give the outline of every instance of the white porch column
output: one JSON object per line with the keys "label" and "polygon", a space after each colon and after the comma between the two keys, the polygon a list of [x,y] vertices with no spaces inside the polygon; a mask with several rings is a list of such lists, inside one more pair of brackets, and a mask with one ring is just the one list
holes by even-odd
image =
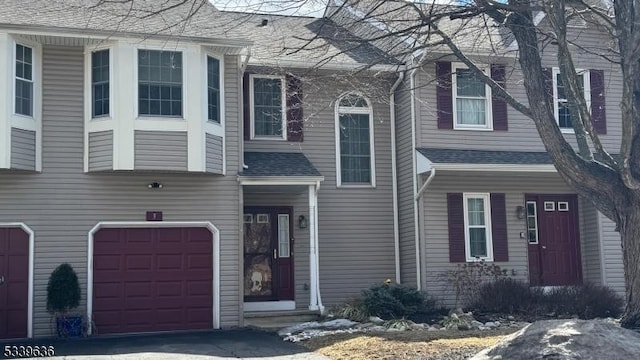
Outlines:
{"label": "white porch column", "polygon": [[316,233],[317,221],[316,213],[317,199],[314,185],[309,185],[308,189],[309,193],[309,227],[308,225],[310,242],[309,260],[310,272],[310,301],[309,310],[319,310],[317,293],[319,276],[318,271],[316,238],[317,232]]}

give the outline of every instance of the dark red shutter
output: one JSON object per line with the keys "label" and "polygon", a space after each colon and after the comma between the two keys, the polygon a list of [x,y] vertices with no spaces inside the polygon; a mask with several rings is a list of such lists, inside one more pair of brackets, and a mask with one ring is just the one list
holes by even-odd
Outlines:
{"label": "dark red shutter", "polygon": [[508,244],[506,210],[505,193],[490,193],[491,215],[491,225],[494,261],[499,262],[504,262],[509,260],[508,249]]}
{"label": "dark red shutter", "polygon": [[[508,130],[507,103],[502,98],[492,95],[492,102],[493,130],[506,131]],[[493,64],[491,67],[491,78],[504,89],[506,89],[506,73],[505,66],[500,64]]]}
{"label": "dark red shutter", "polygon": [[590,70],[590,79],[591,101],[591,108],[592,120],[595,131],[599,134],[606,134],[607,131],[606,126],[606,114],[605,95],[604,72],[601,70]]}
{"label": "dark red shutter", "polygon": [[245,73],[243,77],[243,96],[244,132],[244,139],[249,141],[250,137],[250,90],[249,77],[250,73]]}
{"label": "dark red shutter", "polygon": [[464,211],[463,206],[463,193],[447,193],[448,217],[449,247],[449,252],[450,262],[466,262],[465,247]]}
{"label": "dark red shutter", "polygon": [[544,82],[544,86],[547,97],[548,102],[551,104],[552,110],[554,106],[553,101],[553,73],[551,68],[543,68],[542,70]]}
{"label": "dark red shutter", "polygon": [[436,62],[437,92],[437,117],[438,129],[453,129],[453,109],[452,86],[451,62]]}
{"label": "dark red shutter", "polygon": [[300,79],[294,76],[286,75],[286,82],[287,87],[286,92],[286,101],[287,111],[286,115],[287,121],[287,140],[295,142],[303,142],[303,126],[304,122],[303,113],[303,102],[302,83]]}

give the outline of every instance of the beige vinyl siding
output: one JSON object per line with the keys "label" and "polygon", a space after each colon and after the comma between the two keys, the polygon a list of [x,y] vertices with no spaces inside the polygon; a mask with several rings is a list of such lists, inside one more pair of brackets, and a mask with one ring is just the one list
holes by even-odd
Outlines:
{"label": "beige vinyl siding", "polygon": [[[430,62],[423,67],[422,71],[417,71],[421,86],[418,88],[421,100],[418,104],[423,115],[421,119],[418,146],[441,148],[495,150],[528,151],[545,151],[533,121],[508,105],[508,131],[445,130],[437,128],[436,86],[435,81],[435,62]],[[607,135],[600,135],[601,142],[612,154],[619,151],[621,131],[621,111],[618,103],[622,95],[620,68],[594,54],[580,53],[573,58],[577,69],[598,69],[604,71],[607,126]],[[528,102],[523,83],[523,78],[517,62],[514,58],[493,58],[492,60],[478,59],[485,62],[502,63],[506,65],[506,90],[514,97],[526,105]],[[603,36],[594,29],[580,29],[580,44],[586,44],[592,47],[603,43]],[[544,67],[557,66],[556,46],[546,46],[542,58]],[[575,135],[565,133],[565,138],[575,146]],[[451,61],[456,61],[451,57],[447,57]]]}
{"label": "beige vinyl siding", "polygon": [[35,171],[36,153],[36,132],[15,128],[11,128],[11,168],[13,169]]}
{"label": "beige vinyl siding", "polygon": [[583,277],[583,281],[601,285],[602,283],[601,257],[600,248],[600,234],[598,218],[598,213],[593,204],[589,200],[579,197],[580,217],[580,234],[582,259]]}
{"label": "beige vinyl siding", "polygon": [[433,181],[424,194],[424,207],[423,218],[425,237],[422,241],[427,250],[422,254],[425,262],[423,285],[428,294],[439,298],[447,305],[454,305],[455,297],[451,287],[447,283],[443,275],[450,269],[455,269],[456,263],[449,263],[448,221],[447,214],[447,193],[481,192],[492,193],[505,193],[506,199],[507,228],[509,255],[509,261],[496,263],[501,267],[515,273],[514,277],[528,282],[528,252],[526,239],[520,239],[520,232],[526,232],[526,225],[524,221],[516,218],[515,211],[516,206],[524,205],[525,193],[542,193],[563,194],[572,192],[557,174],[547,174],[463,172],[449,172],[441,171],[436,174]]}
{"label": "beige vinyl siding", "polygon": [[94,132],[89,134],[89,144],[88,148],[89,154],[89,171],[112,170],[113,168],[113,133],[112,129],[107,131]]}
{"label": "beige vinyl siding", "polygon": [[309,251],[310,253],[309,234],[310,228],[302,229],[298,229],[298,217],[302,215],[309,220],[308,188],[303,186],[283,186],[266,193],[258,187],[248,186],[244,188],[244,206],[284,206],[293,207],[293,217],[289,220],[293,222],[293,252],[295,296],[296,309],[301,310],[308,310],[309,306],[310,290]]}
{"label": "beige vinyl siding", "polygon": [[[223,327],[239,326],[239,202],[239,187],[234,176],[217,177],[198,175],[135,172],[83,174],[83,151],[84,145],[83,122],[84,49],[80,47],[59,47],[45,46],[43,53],[43,169],[41,174],[4,173],[0,177],[0,222],[23,222],[35,230],[34,335],[38,337],[51,336],[51,318],[45,309],[47,280],[52,270],[61,263],[68,262],[77,270],[82,290],[81,305],[77,312],[85,313],[87,282],[87,234],[99,221],[144,221],[146,211],[163,211],[164,221],[211,221],[220,231],[221,323]],[[230,174],[238,171],[239,119],[235,111],[227,110],[227,140]],[[237,92],[232,89],[226,93],[227,109],[237,108]],[[229,61],[225,83],[233,87],[237,80],[231,68],[237,61]],[[149,190],[147,184],[158,180],[165,186],[161,189]]]}
{"label": "beige vinyl siding", "polygon": [[610,287],[623,296],[626,290],[624,275],[623,252],[619,233],[615,230],[616,226],[614,222],[598,212],[599,225],[601,228],[601,233],[602,239],[601,243],[602,249],[602,261],[604,265],[603,274],[604,280],[604,284]]}
{"label": "beige vinyl siding", "polygon": [[211,173],[222,174],[223,172],[223,138],[221,137],[210,134],[206,134],[206,171]]}
{"label": "beige vinyl siding", "polygon": [[417,286],[415,229],[414,212],[414,193],[413,174],[414,150],[412,146],[411,111],[411,96],[409,84],[406,80],[397,90],[395,96],[396,126],[397,173],[398,189],[398,201],[399,207],[398,212],[400,247],[401,283],[411,286]]}
{"label": "beige vinyl siding", "polygon": [[135,130],[135,170],[160,170],[183,171],[187,170],[188,147],[187,132],[153,131],[143,131]]}
{"label": "beige vinyl siding", "polygon": [[[320,284],[322,299],[325,305],[331,305],[346,300],[372,284],[395,278],[395,258],[394,248],[390,125],[389,112],[389,83],[373,78],[357,78],[345,74],[346,82],[330,81],[319,75],[312,82],[313,86],[308,85],[311,79],[303,81],[305,123],[304,128],[304,142],[270,141],[259,140],[245,141],[245,151],[295,151],[304,153],[311,162],[325,178],[318,193],[319,231]],[[345,92],[354,90],[354,84],[360,81],[364,85],[360,88],[373,104],[373,116],[375,143],[376,175],[376,187],[354,188],[344,187],[338,188],[336,184],[335,101]]]}

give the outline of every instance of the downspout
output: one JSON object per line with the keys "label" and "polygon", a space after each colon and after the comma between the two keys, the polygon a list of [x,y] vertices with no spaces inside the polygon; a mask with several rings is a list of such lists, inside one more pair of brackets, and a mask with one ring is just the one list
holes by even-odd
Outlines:
{"label": "downspout", "polygon": [[[244,125],[244,106],[241,106],[241,122],[242,126],[241,129],[241,133],[242,141],[240,141],[240,154],[242,169],[248,169],[248,167],[244,161],[244,130],[245,132]],[[244,73],[248,65],[249,60],[251,56],[251,49],[247,48],[248,53],[245,58],[242,62],[240,68],[240,77],[239,75],[240,88],[242,91],[244,84]]]}
{"label": "downspout", "polygon": [[401,72],[390,90],[390,111],[391,133],[391,150],[392,172],[392,190],[393,194],[392,198],[393,204],[393,215],[394,237],[395,263],[395,282],[400,284],[401,280],[400,271],[400,251],[399,228],[399,212],[398,208],[397,179],[397,165],[396,136],[395,97],[395,91],[404,78],[404,72]]}
{"label": "downspout", "polygon": [[314,215],[315,217],[314,228],[313,230],[315,234],[315,244],[316,254],[315,252],[316,260],[315,264],[316,268],[316,273],[318,278],[316,282],[316,287],[317,303],[321,314],[324,314],[324,307],[322,303],[319,282],[320,278],[319,265],[319,242],[318,238],[319,234],[318,207],[318,194],[320,187],[320,180],[316,184],[315,193]]}
{"label": "downspout", "polygon": [[[416,148],[416,95],[415,97],[416,82],[415,78],[418,69],[426,58],[427,53],[424,49],[420,58],[410,73],[410,83],[411,117],[412,145],[411,149],[412,153],[412,173],[414,198],[418,198],[418,181],[416,158],[415,154]],[[420,242],[420,227],[418,209],[419,211],[418,202],[417,200],[413,202],[415,247],[416,257],[416,286],[417,290],[421,290],[422,286],[421,277],[421,265]]]}

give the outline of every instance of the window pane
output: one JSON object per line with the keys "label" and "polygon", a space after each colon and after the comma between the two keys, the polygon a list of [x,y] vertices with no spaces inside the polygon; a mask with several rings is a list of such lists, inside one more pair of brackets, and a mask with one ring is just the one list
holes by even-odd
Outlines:
{"label": "window pane", "polygon": [[220,122],[219,106],[220,100],[220,85],[219,64],[219,60],[208,56],[207,61],[207,71],[208,93],[208,119],[215,122]]}
{"label": "window pane", "polygon": [[339,114],[339,125],[340,137],[339,141],[341,160],[341,179],[343,183],[371,183],[371,177],[370,137],[370,120],[368,114]]}
{"label": "window pane", "polygon": [[15,88],[15,113],[28,116],[32,116],[32,103],[33,85],[31,82],[19,79],[16,79]]}
{"label": "window pane", "polygon": [[278,256],[281,258],[286,258],[290,257],[290,246],[289,223],[289,216],[285,214],[280,214],[282,215],[278,215],[278,244],[279,242]]}
{"label": "window pane", "polygon": [[263,78],[253,78],[253,91],[254,99],[253,103],[254,109],[254,131],[256,136],[282,136],[282,131],[284,116],[282,106],[282,83],[281,79]]}
{"label": "window pane", "polygon": [[476,125],[486,125],[486,112],[485,114],[486,101],[483,99],[467,99],[459,98],[456,100],[457,112],[457,124]]}
{"label": "window pane", "polygon": [[571,113],[568,102],[559,102],[558,105],[558,123],[560,128],[572,128],[572,122]]}
{"label": "window pane", "polygon": [[109,50],[103,50],[92,53],[92,77],[93,99],[93,116],[95,117],[109,114],[109,109],[108,105],[109,101]]}
{"label": "window pane", "polygon": [[138,50],[138,56],[139,114],[144,115],[177,116],[182,116],[182,56],[180,52],[149,50]]}
{"label": "window pane", "polygon": [[470,249],[470,253],[471,257],[487,257],[486,234],[486,228],[469,228]]}
{"label": "window pane", "polygon": [[486,88],[484,83],[479,79],[474,76],[471,70],[465,69],[456,69],[456,88],[458,96],[485,97],[485,92]]}
{"label": "window pane", "polygon": [[468,218],[470,226],[480,226],[485,225],[484,200],[481,198],[468,198]]}

